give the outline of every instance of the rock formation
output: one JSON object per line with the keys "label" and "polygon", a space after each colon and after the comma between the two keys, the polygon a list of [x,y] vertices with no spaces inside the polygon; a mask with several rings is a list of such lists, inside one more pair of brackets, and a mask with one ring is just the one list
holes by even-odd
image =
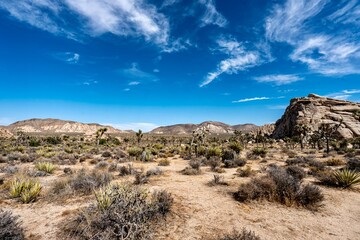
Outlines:
{"label": "rock formation", "polygon": [[272,135],[275,138],[279,138],[290,137],[296,134],[296,126],[302,124],[308,127],[310,133],[318,130],[321,124],[329,124],[333,126],[337,126],[337,135],[341,138],[351,138],[360,136],[360,103],[334,99],[320,96],[313,94],[309,94],[308,97],[298,98],[292,99],[283,116],[276,122],[274,131]]}
{"label": "rock formation", "polygon": [[89,124],[71,121],[67,121],[56,119],[28,119],[30,120],[19,121],[12,124],[6,127],[8,130],[14,134],[19,131],[30,133],[41,133],[52,134],[57,133],[62,134],[60,133],[70,134],[68,133],[78,134],[93,135],[99,129],[104,127],[108,128],[106,133],[115,134],[122,133],[126,132],[114,128],[110,126],[105,126],[98,124],[93,123]]}
{"label": "rock formation", "polygon": [[254,129],[258,127],[257,126],[253,124],[241,124],[232,126],[221,122],[208,121],[198,124],[180,124],[168,126],[159,127],[155,129],[150,132],[152,134],[177,135],[189,135],[193,133],[193,131],[197,131],[199,129],[204,129],[208,130],[210,134],[233,134],[235,129],[236,130],[244,132],[249,132]]}
{"label": "rock formation", "polygon": [[5,128],[7,127],[4,127],[0,126],[0,138],[10,138],[14,135],[7,129]]}

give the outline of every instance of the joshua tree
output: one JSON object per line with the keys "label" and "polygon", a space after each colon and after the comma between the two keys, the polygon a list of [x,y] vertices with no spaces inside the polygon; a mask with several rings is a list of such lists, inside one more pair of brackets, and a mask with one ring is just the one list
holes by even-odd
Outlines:
{"label": "joshua tree", "polygon": [[330,151],[330,142],[335,136],[335,134],[342,123],[342,119],[339,124],[323,123],[320,126],[318,131],[320,136],[320,137],[324,139],[326,143],[326,152],[329,153]]}
{"label": "joshua tree", "polygon": [[309,134],[310,128],[306,125],[301,123],[301,124],[296,125],[295,128],[295,135],[299,137],[298,140],[299,138],[300,147],[301,145],[301,150],[303,150],[304,146],[304,141],[307,136],[308,132]]}
{"label": "joshua tree", "polygon": [[143,133],[142,130],[139,129],[137,133],[136,131],[136,135],[138,144],[139,146],[143,137]]}
{"label": "joshua tree", "polygon": [[96,134],[97,146],[99,146],[100,140],[105,132],[109,129],[106,128],[101,128],[97,130]]}

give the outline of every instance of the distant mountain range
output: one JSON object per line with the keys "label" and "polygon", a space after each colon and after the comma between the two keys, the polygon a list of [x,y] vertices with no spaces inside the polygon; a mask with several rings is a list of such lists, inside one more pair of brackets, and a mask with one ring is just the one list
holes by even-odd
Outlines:
{"label": "distant mountain range", "polygon": [[[5,137],[10,137],[20,131],[28,133],[47,134],[78,134],[91,135],[95,134],[98,129],[105,127],[109,130],[106,132],[111,134],[134,133],[132,130],[120,130],[110,126],[106,126],[94,123],[84,123],[49,118],[47,119],[32,119],[20,121],[13,123],[8,126],[0,126],[0,136]],[[249,132],[257,128],[257,126],[253,124],[241,124],[232,126],[219,122],[208,121],[198,124],[180,124],[169,126],[165,126],[157,128],[149,132],[150,134],[177,135],[187,135],[192,134],[193,131],[199,128],[203,128],[208,129],[211,134],[232,134],[236,129],[245,132]]]}
{"label": "distant mountain range", "polygon": [[188,135],[200,128],[210,130],[208,131],[212,134],[233,134],[235,130],[238,130],[244,132],[250,132],[258,128],[259,127],[253,124],[243,124],[233,125],[233,126],[220,122],[208,121],[198,124],[178,124],[169,126],[165,126],[159,127],[151,131],[150,130],[150,134],[175,135]]}
{"label": "distant mountain range", "polygon": [[108,133],[115,134],[128,133],[132,131],[127,131],[119,130],[113,127],[109,126],[104,126],[99,124],[93,123],[82,123],[78,122],[55,119],[47,118],[49,119],[32,119],[20,121],[16,122],[5,127],[2,127],[3,131],[7,131],[7,136],[9,132],[13,134],[20,131],[28,133],[56,134],[60,134],[62,133],[67,134],[71,133],[72,134],[81,134],[90,135],[95,134],[98,129],[106,127]]}

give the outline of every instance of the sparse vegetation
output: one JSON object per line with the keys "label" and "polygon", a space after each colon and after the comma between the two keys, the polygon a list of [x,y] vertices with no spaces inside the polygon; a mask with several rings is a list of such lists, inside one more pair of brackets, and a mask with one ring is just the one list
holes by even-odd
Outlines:
{"label": "sparse vegetation", "polygon": [[260,236],[259,238],[255,233],[256,232],[246,230],[244,227],[241,231],[239,231],[233,230],[233,232],[228,234],[223,235],[225,236],[220,236],[215,239],[219,240],[260,240]]}
{"label": "sparse vegetation", "polygon": [[312,185],[301,185],[300,181],[289,174],[285,170],[278,167],[273,167],[268,171],[268,175],[264,177],[252,179],[249,183],[242,184],[237,192],[234,193],[235,199],[242,202],[252,200],[259,200],[264,199],[270,201],[275,201],[288,206],[291,206],[295,204],[311,209],[317,209],[321,204],[324,198],[324,197],[319,187]]}
{"label": "sparse vegetation", "polygon": [[0,209],[0,239],[9,240],[21,240],[25,239],[24,232],[23,228],[21,227],[21,223],[18,219],[20,218],[18,216],[14,216],[11,211],[7,211]]}
{"label": "sparse vegetation", "polygon": [[56,168],[57,167],[53,164],[49,162],[40,162],[36,163],[35,167],[40,171],[47,172],[45,173],[51,174],[53,173]]}
{"label": "sparse vegetation", "polygon": [[39,182],[35,181],[32,179],[15,179],[11,182],[10,186],[9,193],[12,198],[18,198],[24,203],[28,203],[36,201],[40,194],[42,188]]}
{"label": "sparse vegetation", "polygon": [[98,192],[97,203],[83,211],[78,215],[66,222],[63,228],[64,234],[73,239],[87,239],[96,237],[98,239],[149,239],[154,230],[154,221],[161,221],[171,208],[173,200],[170,194],[165,191],[160,191],[150,194],[145,190],[135,186],[127,185],[112,185],[106,187]]}

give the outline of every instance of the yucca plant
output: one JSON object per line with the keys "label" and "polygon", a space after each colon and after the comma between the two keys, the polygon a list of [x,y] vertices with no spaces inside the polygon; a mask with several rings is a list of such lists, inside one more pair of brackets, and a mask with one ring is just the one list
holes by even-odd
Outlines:
{"label": "yucca plant", "polygon": [[110,185],[103,187],[98,190],[94,192],[97,202],[98,208],[102,211],[106,210],[110,207],[113,202],[113,197],[115,189],[113,185],[110,184]]}
{"label": "yucca plant", "polygon": [[34,166],[40,171],[42,171],[50,174],[54,172],[55,168],[56,168],[55,165],[49,162],[39,162]]}
{"label": "yucca plant", "polygon": [[10,196],[14,198],[16,198],[20,197],[20,199],[23,203],[27,203],[31,202],[36,201],[36,200],[40,194],[42,188],[40,183],[35,181],[31,179],[26,180],[20,179],[15,179],[15,180],[11,182],[10,189]]}
{"label": "yucca plant", "polygon": [[333,175],[335,178],[338,186],[345,188],[348,188],[354,185],[356,185],[360,183],[360,174],[355,171],[354,171],[347,169],[342,169],[344,170],[339,170],[334,172]]}
{"label": "yucca plant", "polygon": [[20,196],[20,200],[24,203],[28,203],[36,201],[38,197],[40,194],[42,188],[39,182],[36,182],[28,188],[24,189]]}

